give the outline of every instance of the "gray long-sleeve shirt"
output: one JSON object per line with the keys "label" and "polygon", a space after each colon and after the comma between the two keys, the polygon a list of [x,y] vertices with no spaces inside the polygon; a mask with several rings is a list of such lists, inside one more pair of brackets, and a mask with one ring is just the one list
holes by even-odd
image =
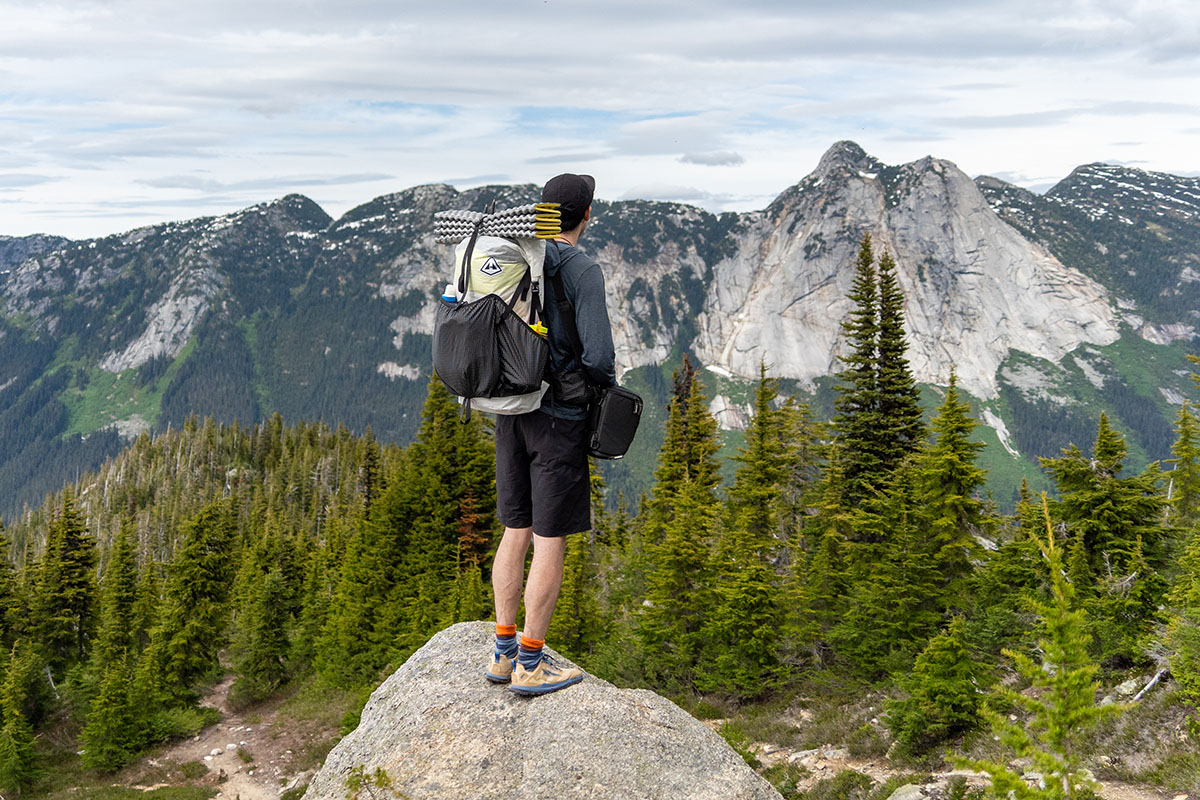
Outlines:
{"label": "gray long-sleeve shirt", "polygon": [[[553,283],[549,278],[556,273],[561,274],[564,290],[574,311],[576,326],[582,346],[582,361],[590,382],[600,388],[616,385],[615,352],[607,309],[603,274],[599,264],[575,247],[559,241],[547,241],[543,295],[543,318],[549,331],[550,371],[557,372],[563,368],[574,369],[578,364],[565,321],[559,317]],[[585,419],[587,412],[583,408],[554,403],[551,392],[546,392],[540,411],[568,419]]]}

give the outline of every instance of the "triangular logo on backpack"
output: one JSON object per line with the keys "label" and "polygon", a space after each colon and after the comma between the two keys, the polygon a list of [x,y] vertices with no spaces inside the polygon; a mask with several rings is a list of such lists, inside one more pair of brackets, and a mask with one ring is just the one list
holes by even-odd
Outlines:
{"label": "triangular logo on backpack", "polygon": [[499,274],[502,272],[502,268],[497,260],[493,257],[488,257],[479,270],[482,274],[489,276],[494,276]]}

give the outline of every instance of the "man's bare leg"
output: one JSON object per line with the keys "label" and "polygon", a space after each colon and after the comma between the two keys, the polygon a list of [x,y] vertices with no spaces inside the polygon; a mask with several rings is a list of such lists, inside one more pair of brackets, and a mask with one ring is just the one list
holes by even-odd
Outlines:
{"label": "man's bare leg", "polygon": [[[533,534],[532,528],[506,528],[493,562],[492,579],[495,600],[496,620],[497,625],[515,625],[522,589],[526,556]],[[535,564],[538,556],[535,549]]]}
{"label": "man's bare leg", "polygon": [[555,664],[543,658],[544,639],[552,618],[562,583],[566,545],[566,537],[544,537],[534,534],[534,554],[525,593],[525,616],[524,633],[520,639],[518,661],[512,674],[510,689],[520,694],[530,695],[545,694],[577,683],[584,678],[580,670]]}
{"label": "man's bare leg", "polygon": [[556,605],[563,577],[566,542],[566,537],[545,537],[536,535],[532,536],[534,544],[534,553],[525,593],[525,613],[524,636],[534,640],[544,640]]}

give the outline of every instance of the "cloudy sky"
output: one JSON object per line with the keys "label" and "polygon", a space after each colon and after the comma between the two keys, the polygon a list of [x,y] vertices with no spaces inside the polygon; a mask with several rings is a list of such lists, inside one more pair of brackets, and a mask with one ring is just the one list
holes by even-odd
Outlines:
{"label": "cloudy sky", "polygon": [[888,164],[933,155],[953,161],[971,175],[988,174],[1043,190],[1082,163],[1101,161],[1181,174],[1200,174],[1200,3],[1066,0],[803,0],[675,1],[480,0],[410,1],[104,0],[97,2],[0,0],[0,234],[54,233],[74,237],[98,236],[154,222],[226,212],[294,192],[307,194],[335,216],[374,197],[422,183],[445,182],[463,188],[488,183],[539,182],[563,170],[594,173],[602,199],[675,199],[717,210],[756,210],[808,173],[833,141],[851,139]]}

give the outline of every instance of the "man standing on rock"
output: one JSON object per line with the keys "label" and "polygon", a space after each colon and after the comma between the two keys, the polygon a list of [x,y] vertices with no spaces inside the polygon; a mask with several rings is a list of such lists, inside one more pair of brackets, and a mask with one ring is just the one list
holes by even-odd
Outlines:
{"label": "man standing on rock", "polygon": [[[511,691],[529,695],[549,693],[583,680],[581,671],[556,665],[542,651],[561,586],[567,535],[591,530],[590,486],[587,447],[588,426],[586,400],[572,404],[568,387],[582,379],[595,388],[615,385],[615,353],[606,305],[603,275],[598,264],[575,246],[590,222],[595,182],[591,176],[566,173],[553,178],[543,187],[542,202],[559,203],[563,232],[546,246],[543,317],[549,331],[551,388],[538,410],[522,415],[498,415],[495,434],[498,518],[506,527],[491,569],[496,609],[496,645],[485,676],[495,683],[509,682]],[[573,310],[582,355],[578,358],[569,327],[556,306],[556,286],[561,287]],[[525,590],[525,629],[519,643],[515,632],[526,556],[532,540],[534,551]]]}

